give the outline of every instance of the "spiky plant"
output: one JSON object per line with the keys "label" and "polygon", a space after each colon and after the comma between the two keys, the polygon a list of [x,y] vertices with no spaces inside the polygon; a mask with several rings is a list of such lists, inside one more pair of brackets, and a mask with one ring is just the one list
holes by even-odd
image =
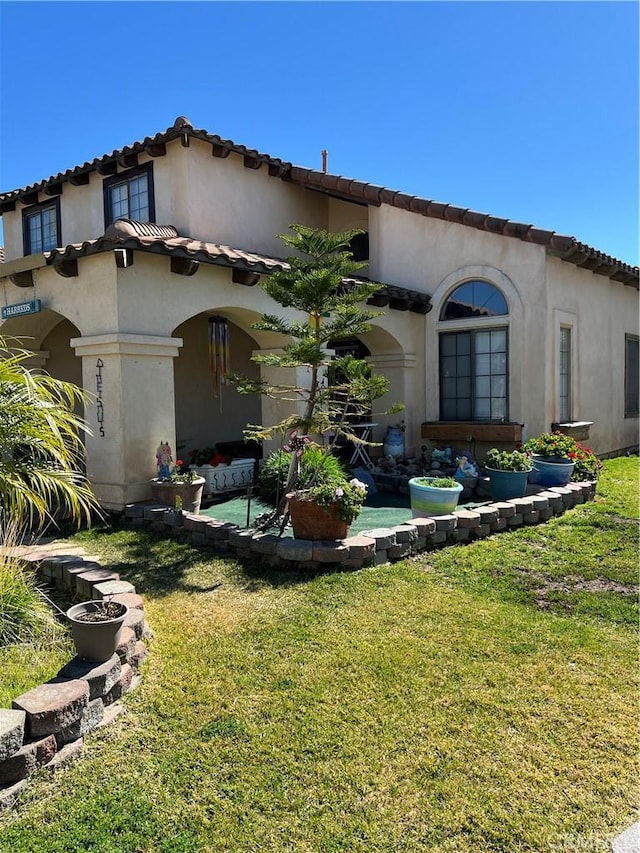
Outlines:
{"label": "spiky plant", "polygon": [[4,519],[13,519],[26,526],[39,527],[59,511],[64,517],[77,523],[89,520],[99,506],[83,471],[84,455],[83,434],[89,431],[85,421],[75,413],[76,404],[85,404],[88,396],[75,385],[29,369],[26,363],[33,353],[15,344],[19,342],[0,337],[0,476],[0,506]]}
{"label": "spiky plant", "polygon": [[64,633],[62,627],[56,619],[53,608],[47,601],[37,582],[34,570],[20,558],[18,546],[20,539],[19,527],[14,521],[7,524],[0,531],[0,647],[8,645],[24,643],[48,643],[58,641]]}

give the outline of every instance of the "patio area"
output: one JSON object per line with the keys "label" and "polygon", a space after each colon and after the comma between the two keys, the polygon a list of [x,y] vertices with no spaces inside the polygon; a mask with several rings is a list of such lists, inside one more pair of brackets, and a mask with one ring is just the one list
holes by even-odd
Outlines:
{"label": "patio area", "polygon": [[[350,526],[350,535],[357,535],[363,531],[378,528],[394,527],[411,520],[411,513],[409,496],[397,493],[378,493],[368,498],[359,517]],[[252,526],[258,516],[270,510],[271,507],[253,498],[249,507],[247,497],[243,495],[230,498],[229,500],[209,505],[201,510],[201,515],[224,522],[235,524],[242,528]],[[294,538],[290,527],[284,532],[283,537]],[[246,516],[249,508],[249,518]]]}

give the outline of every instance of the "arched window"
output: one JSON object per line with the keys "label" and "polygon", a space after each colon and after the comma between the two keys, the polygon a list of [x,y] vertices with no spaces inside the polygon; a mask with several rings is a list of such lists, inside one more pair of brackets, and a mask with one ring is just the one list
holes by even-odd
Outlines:
{"label": "arched window", "polygon": [[443,306],[440,315],[440,320],[454,320],[464,318],[479,318],[493,316],[508,315],[508,308],[505,298],[498,288],[488,282],[480,280],[473,280],[464,283],[455,288]]}
{"label": "arched window", "polygon": [[488,325],[486,321],[494,317],[505,317],[509,314],[506,299],[498,288],[486,281],[474,280],[463,283],[454,289],[440,311],[440,321],[469,320],[466,328],[439,332],[440,391],[440,419],[456,421],[470,420],[487,421],[508,421],[508,327]]}

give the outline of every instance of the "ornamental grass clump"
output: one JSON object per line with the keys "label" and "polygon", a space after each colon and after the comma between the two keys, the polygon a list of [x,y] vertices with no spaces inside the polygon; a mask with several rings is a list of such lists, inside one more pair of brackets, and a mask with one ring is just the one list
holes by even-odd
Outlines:
{"label": "ornamental grass clump", "polygon": [[59,640],[63,632],[52,607],[37,582],[35,570],[16,555],[17,546],[20,542],[18,526],[15,522],[9,522],[0,532],[0,647],[21,644],[49,644]]}
{"label": "ornamental grass clump", "polygon": [[[311,445],[305,447],[300,462],[300,466],[297,489],[308,489],[314,482],[316,486],[325,485],[335,488],[342,486],[348,477],[348,473],[339,459],[335,456],[325,454],[323,448]],[[292,460],[292,452],[281,448],[268,455],[262,464],[257,479],[255,493],[261,500],[274,506],[278,504],[281,497],[285,494],[284,490]]]}

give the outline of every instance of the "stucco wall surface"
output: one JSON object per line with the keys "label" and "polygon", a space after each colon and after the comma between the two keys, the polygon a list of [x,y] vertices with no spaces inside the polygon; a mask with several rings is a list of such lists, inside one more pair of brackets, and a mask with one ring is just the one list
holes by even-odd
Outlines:
{"label": "stucco wall surface", "polygon": [[547,424],[558,419],[559,325],[567,325],[572,331],[573,349],[572,377],[573,381],[572,419],[592,422],[589,446],[597,453],[608,453],[638,444],[638,417],[625,418],[625,334],[639,335],[639,307],[638,290],[554,258],[548,258],[549,309],[547,316],[547,334],[550,344],[545,368],[547,392],[545,415]]}

